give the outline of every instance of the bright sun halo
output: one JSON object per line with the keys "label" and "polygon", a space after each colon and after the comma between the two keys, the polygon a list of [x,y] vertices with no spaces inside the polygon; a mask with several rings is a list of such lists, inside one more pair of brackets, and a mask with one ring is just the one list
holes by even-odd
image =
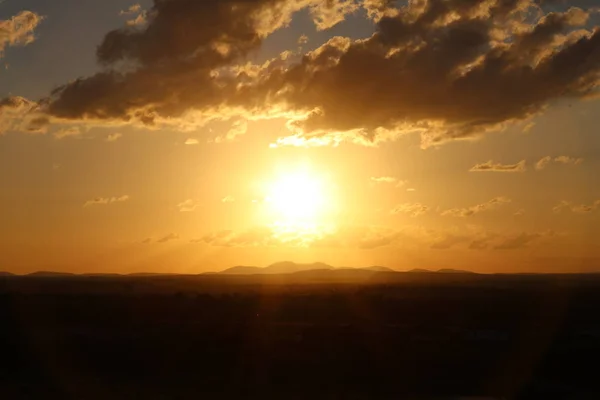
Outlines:
{"label": "bright sun halo", "polygon": [[288,173],[281,176],[274,180],[268,189],[268,194],[266,200],[271,212],[274,213],[276,218],[286,222],[316,222],[326,210],[327,202],[326,189],[321,179],[307,171],[297,171],[299,172]]}

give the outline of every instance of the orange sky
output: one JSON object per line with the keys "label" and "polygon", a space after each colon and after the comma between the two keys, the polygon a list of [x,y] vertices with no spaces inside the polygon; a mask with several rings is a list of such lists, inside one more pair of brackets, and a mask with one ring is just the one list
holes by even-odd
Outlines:
{"label": "orange sky", "polygon": [[572,1],[569,6],[495,0],[467,3],[454,0],[413,2],[398,9],[379,0],[287,0],[215,1],[168,0],[159,3],[113,0],[102,2],[22,0],[0,4],[0,117],[0,270],[22,273],[48,269],[75,272],[166,272],[197,273],[241,265],[264,265],[281,260],[320,261],[339,266],[384,265],[393,268],[460,268],[483,272],[600,271],[600,186],[596,171],[600,170],[600,138],[597,125],[600,66],[600,17],[594,1]]}

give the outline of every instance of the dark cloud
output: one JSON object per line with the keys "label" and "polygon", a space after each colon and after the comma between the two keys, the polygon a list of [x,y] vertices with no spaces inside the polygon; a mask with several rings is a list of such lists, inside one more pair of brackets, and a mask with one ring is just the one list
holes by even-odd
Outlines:
{"label": "dark cloud", "polygon": [[98,62],[106,67],[104,71],[87,78],[82,78],[57,88],[45,102],[48,114],[61,119],[113,119],[128,122],[140,122],[151,127],[160,118],[179,118],[189,111],[200,110],[204,111],[218,109],[235,89],[235,81],[217,79],[218,69],[242,60],[249,52],[258,49],[264,37],[288,23],[293,13],[308,6],[317,26],[328,27],[343,19],[344,14],[355,10],[354,1],[340,0],[323,2],[312,0],[154,0],[154,6],[146,13],[147,23],[142,26],[131,25],[109,32],[97,49]]}
{"label": "dark cloud", "polygon": [[266,99],[307,114],[294,125],[297,129],[295,138],[286,143],[298,143],[298,139],[323,143],[325,138],[371,143],[390,138],[401,132],[420,130],[425,146],[452,139],[469,137],[503,127],[505,123],[525,119],[543,109],[550,101],[562,97],[584,97],[597,89],[600,66],[600,29],[584,30],[588,15],[584,10],[574,8],[562,13],[551,13],[536,19],[537,6],[531,1],[479,1],[449,0],[410,2],[397,16],[385,16],[378,21],[376,33],[370,39],[354,41],[337,38],[305,56],[298,65],[269,72],[263,76],[261,82],[241,93],[239,102],[260,108]]}
{"label": "dark cloud", "polygon": [[[94,76],[79,79],[59,87],[40,104],[49,116],[62,121],[87,119],[144,125],[201,123],[211,118],[286,116],[294,133],[279,144],[328,144],[348,140],[368,145],[392,138],[403,132],[420,132],[424,146],[455,139],[472,137],[488,131],[500,129],[507,123],[525,119],[540,111],[553,100],[563,97],[583,98],[597,91],[600,68],[600,28],[589,26],[589,9],[574,8],[546,14],[535,0],[426,0],[409,2],[400,9],[394,7],[397,2],[382,0],[204,0],[155,0],[147,15],[147,23],[125,27],[108,33],[97,49],[98,62],[105,68]],[[257,50],[266,36],[288,23],[296,11],[307,7],[318,29],[325,29],[343,20],[344,16],[357,10],[361,5],[376,22],[376,32],[369,39],[334,38],[295,62],[287,57],[249,70],[240,67],[251,52]]]}
{"label": "dark cloud", "polygon": [[525,159],[515,164],[505,164],[495,163],[490,160],[490,161],[476,165],[469,170],[472,172],[523,172],[527,169]]}

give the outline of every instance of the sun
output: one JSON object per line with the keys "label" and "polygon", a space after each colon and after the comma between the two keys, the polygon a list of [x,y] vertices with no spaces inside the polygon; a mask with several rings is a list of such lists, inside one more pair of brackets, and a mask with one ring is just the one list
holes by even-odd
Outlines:
{"label": "sun", "polygon": [[276,218],[278,222],[291,223],[316,223],[322,218],[326,212],[329,205],[328,191],[324,181],[316,174],[308,170],[301,170],[299,171],[289,172],[282,174],[274,179],[268,187],[267,191],[266,202],[270,212]]}

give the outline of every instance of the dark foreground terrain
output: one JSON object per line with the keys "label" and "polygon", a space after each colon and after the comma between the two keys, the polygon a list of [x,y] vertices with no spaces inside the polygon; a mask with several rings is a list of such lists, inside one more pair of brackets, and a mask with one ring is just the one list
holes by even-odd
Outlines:
{"label": "dark foreground terrain", "polygon": [[600,275],[554,275],[550,276],[405,273],[366,271],[307,271],[289,275],[117,276],[0,276],[0,399],[79,399],[298,398],[356,399],[369,398],[457,398],[475,396],[512,399],[529,398],[600,399]]}

